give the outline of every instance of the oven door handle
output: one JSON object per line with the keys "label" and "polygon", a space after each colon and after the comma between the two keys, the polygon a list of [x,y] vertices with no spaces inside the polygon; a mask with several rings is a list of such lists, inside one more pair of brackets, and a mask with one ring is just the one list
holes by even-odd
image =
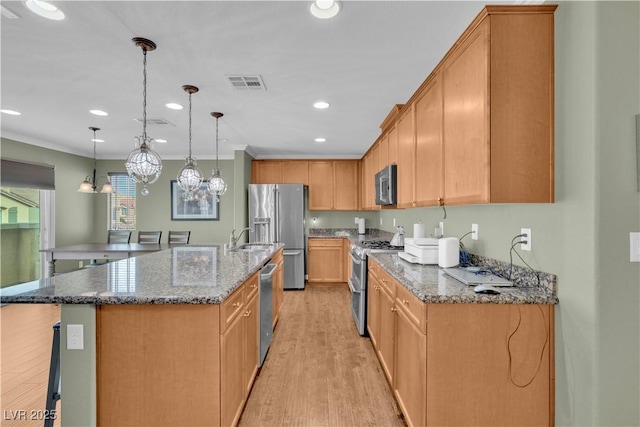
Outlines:
{"label": "oven door handle", "polygon": [[353,262],[357,264],[361,264],[362,262],[362,260],[358,258],[357,258],[350,252],[349,251],[349,256],[352,260]]}
{"label": "oven door handle", "polygon": [[352,281],[350,277],[347,282],[349,286],[352,293],[359,293],[360,291],[355,289],[354,284],[353,286]]}

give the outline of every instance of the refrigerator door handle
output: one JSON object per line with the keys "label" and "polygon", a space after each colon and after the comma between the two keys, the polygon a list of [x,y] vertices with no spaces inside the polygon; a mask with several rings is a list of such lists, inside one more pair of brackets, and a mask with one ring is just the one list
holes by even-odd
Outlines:
{"label": "refrigerator door handle", "polygon": [[299,255],[303,252],[300,250],[284,250],[283,253],[284,256],[294,256]]}
{"label": "refrigerator door handle", "polygon": [[279,243],[280,241],[279,231],[280,225],[279,216],[280,212],[280,203],[278,189],[274,187],[274,199],[275,203],[274,212],[274,239],[275,243]]}

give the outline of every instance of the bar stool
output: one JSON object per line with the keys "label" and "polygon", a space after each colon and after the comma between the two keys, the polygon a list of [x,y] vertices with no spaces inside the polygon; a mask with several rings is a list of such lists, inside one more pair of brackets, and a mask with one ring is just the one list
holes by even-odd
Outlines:
{"label": "bar stool", "polygon": [[168,236],[168,243],[171,244],[187,244],[189,243],[190,235],[190,231],[171,231],[170,229]]}
{"label": "bar stool", "polygon": [[57,400],[61,400],[60,377],[60,321],[57,321],[53,326],[53,340],[50,365],[48,385],[46,400],[45,411],[44,427],[52,427],[56,417],[52,415],[55,413],[56,405]]}
{"label": "bar stool", "polygon": [[138,231],[138,244],[160,244],[160,242],[162,231]]}

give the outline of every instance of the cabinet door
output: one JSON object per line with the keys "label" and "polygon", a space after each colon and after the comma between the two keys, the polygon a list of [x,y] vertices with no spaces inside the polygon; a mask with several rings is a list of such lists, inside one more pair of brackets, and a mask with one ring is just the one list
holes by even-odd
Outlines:
{"label": "cabinet door", "polygon": [[[553,362],[554,354],[553,305],[509,304],[428,304],[427,363],[427,425],[495,425],[498,419],[502,425],[517,426],[537,426],[554,425],[553,408]],[[451,401],[456,401],[456,411],[450,411]]]}
{"label": "cabinet door", "polygon": [[389,131],[388,136],[388,164],[397,164],[398,158],[398,137],[397,128],[395,124]]}
{"label": "cabinet door", "polygon": [[342,239],[309,239],[308,251],[309,255],[308,264],[308,282],[329,282],[338,283],[343,282],[344,275]]}
{"label": "cabinet door", "polygon": [[414,203],[415,147],[414,116],[414,105],[411,105],[403,114],[397,123],[398,135],[398,156],[397,179],[398,207],[412,207]]}
{"label": "cabinet door", "polygon": [[379,347],[378,341],[380,333],[380,329],[381,291],[377,277],[369,271],[368,275],[367,294],[367,327],[373,347],[378,351]]}
{"label": "cabinet door", "polygon": [[246,393],[246,387],[244,369],[245,321],[245,317],[241,316],[237,316],[221,337],[221,424],[225,426],[233,425],[239,419]]}
{"label": "cabinet door", "polygon": [[282,183],[282,166],[281,161],[261,160],[252,162],[252,183],[258,184],[273,183]]}
{"label": "cabinet door", "polygon": [[457,52],[444,63],[443,90],[444,108],[444,204],[481,203],[489,202],[490,179],[489,120],[489,22],[486,20],[473,31],[460,47]]}
{"label": "cabinet door", "polygon": [[374,185],[375,173],[373,172],[372,155],[370,151],[364,156],[363,177],[362,185],[363,191],[363,208],[368,209],[373,209],[375,205],[375,190]]}
{"label": "cabinet door", "polygon": [[293,160],[289,161],[282,161],[282,183],[299,183],[305,185],[309,185],[309,162],[305,160]]}
{"label": "cabinet door", "polygon": [[379,139],[379,159],[380,169],[386,167],[389,163],[389,134],[387,133]]}
{"label": "cabinet door", "polygon": [[427,366],[426,353],[426,335],[421,332],[402,308],[398,308],[396,319],[396,342],[394,388],[394,392],[401,409],[409,426],[425,426],[426,380],[426,370]]}
{"label": "cabinet door", "polygon": [[380,147],[379,142],[375,143],[371,151],[372,170],[373,174],[379,172],[381,168],[380,163]]}
{"label": "cabinet door", "polygon": [[378,352],[381,365],[390,385],[393,385],[395,342],[395,327],[396,311],[394,298],[386,293],[381,286],[380,297],[380,336],[378,342]]}
{"label": "cabinet door", "polygon": [[334,210],[357,210],[359,206],[358,201],[358,170],[356,161],[334,161]]}
{"label": "cabinet door", "polygon": [[334,188],[334,184],[333,161],[309,161],[309,210],[333,210]]}
{"label": "cabinet door", "polygon": [[246,305],[246,310],[243,317],[245,324],[245,340],[244,347],[245,351],[244,358],[244,374],[245,396],[248,396],[252,384],[258,370],[259,362],[259,316],[258,293],[255,293],[251,299]]}
{"label": "cabinet door", "polygon": [[435,74],[430,84],[425,88],[423,93],[416,103],[415,123],[416,129],[416,159],[417,165],[415,169],[415,197],[417,206],[430,206],[437,205],[443,193],[443,178],[442,123],[443,114],[442,97],[442,81],[439,74]]}

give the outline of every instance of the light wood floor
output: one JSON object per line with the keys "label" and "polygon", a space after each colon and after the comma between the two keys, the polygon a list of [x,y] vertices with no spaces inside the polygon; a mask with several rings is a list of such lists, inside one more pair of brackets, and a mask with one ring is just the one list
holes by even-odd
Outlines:
{"label": "light wood floor", "polygon": [[358,335],[350,310],[350,293],[346,286],[316,286],[307,287],[305,291],[286,291],[280,319],[268,355],[257,379],[239,423],[240,427],[257,426],[263,427],[280,426],[404,426],[403,420],[399,416],[399,411],[369,340]]}
{"label": "light wood floor", "polygon": [[[44,412],[46,399],[53,333],[52,325],[60,319],[60,306],[39,304],[16,304],[0,307],[0,383],[1,387],[0,402],[0,425],[4,427],[15,426],[26,427],[43,425],[43,420],[37,418]],[[60,426],[59,417],[53,425]],[[60,412],[60,400],[56,409]],[[26,419],[19,419],[23,413]]]}

